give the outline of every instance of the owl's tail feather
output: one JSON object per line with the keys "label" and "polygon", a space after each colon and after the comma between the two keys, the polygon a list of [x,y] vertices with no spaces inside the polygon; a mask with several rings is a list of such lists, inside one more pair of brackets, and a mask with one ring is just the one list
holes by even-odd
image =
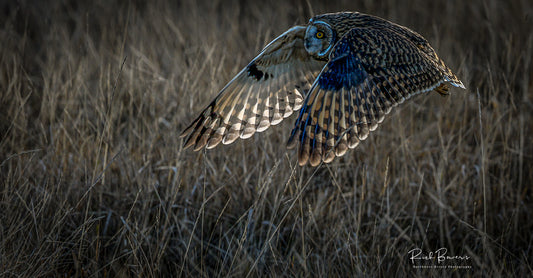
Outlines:
{"label": "owl's tail feather", "polygon": [[[445,96],[449,95],[449,85],[446,83],[441,83],[440,85],[433,89],[436,91],[436,92],[443,96]],[[450,76],[454,79],[449,78],[451,77],[446,76],[445,79],[448,82],[453,86],[465,89],[465,87],[461,81],[454,75],[452,74],[454,76]]]}

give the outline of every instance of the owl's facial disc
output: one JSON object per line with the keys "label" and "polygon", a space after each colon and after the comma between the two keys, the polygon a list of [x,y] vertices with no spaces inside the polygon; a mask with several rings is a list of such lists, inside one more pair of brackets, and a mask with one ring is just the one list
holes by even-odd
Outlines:
{"label": "owl's facial disc", "polygon": [[330,25],[322,21],[311,21],[309,26],[307,28],[304,43],[304,45],[308,53],[322,58],[328,55],[334,44],[335,34]]}

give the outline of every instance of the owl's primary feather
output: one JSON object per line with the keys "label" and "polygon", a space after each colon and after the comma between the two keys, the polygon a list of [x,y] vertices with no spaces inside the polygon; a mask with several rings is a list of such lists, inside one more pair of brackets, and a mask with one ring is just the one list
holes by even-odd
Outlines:
{"label": "owl's primary feather", "polygon": [[228,84],[192,124],[181,135],[187,137],[185,147],[193,146],[196,151],[206,145],[211,148],[222,142],[228,144],[239,138],[249,138],[255,131],[260,132],[286,118],[295,110],[301,109],[288,142],[289,148],[299,145],[298,156],[299,164],[316,166],[322,162],[329,163],[337,156],[343,156],[349,148],[354,148],[373,131],[393,107],[414,95],[434,90],[442,94],[447,94],[447,83],[464,88],[462,83],[436,54],[434,50],[422,36],[407,28],[373,16],[357,13],[344,12],[316,16],[311,19],[307,28],[302,26],[293,27],[266,46],[264,50]]}

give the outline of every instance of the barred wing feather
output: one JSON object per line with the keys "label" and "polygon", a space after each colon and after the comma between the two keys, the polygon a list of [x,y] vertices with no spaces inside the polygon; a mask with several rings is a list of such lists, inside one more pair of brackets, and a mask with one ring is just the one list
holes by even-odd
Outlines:
{"label": "barred wing feather", "polygon": [[392,108],[414,95],[434,90],[443,93],[447,92],[447,83],[464,88],[462,84],[440,60],[436,59],[436,54],[428,55],[429,49],[420,47],[407,36],[390,28],[382,28],[375,26],[371,28],[353,28],[339,40],[330,54],[329,61],[315,81],[303,104],[288,143],[289,148],[299,145],[298,158],[300,166],[308,162],[313,166],[330,162],[337,156],[342,156],[350,148],[355,148],[371,131],[375,130]]}
{"label": "barred wing feather", "polygon": [[261,53],[254,59],[226,85],[216,97],[186,129],[182,132],[181,137],[186,137],[185,148],[193,146],[194,150],[199,150],[203,147],[212,148],[220,143],[229,144],[240,138],[249,138],[256,132],[265,131],[270,125],[276,125],[301,107],[304,96],[320,71],[326,63],[315,59],[306,52],[303,44],[306,27],[302,26],[295,26],[278,37],[265,47]]}

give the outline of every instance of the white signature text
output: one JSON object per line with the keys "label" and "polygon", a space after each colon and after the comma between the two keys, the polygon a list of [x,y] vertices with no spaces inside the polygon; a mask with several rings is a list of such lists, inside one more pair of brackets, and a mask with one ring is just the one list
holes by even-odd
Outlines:
{"label": "white signature text", "polygon": [[451,261],[455,262],[462,261],[467,261],[471,259],[468,255],[459,256],[457,255],[452,256],[446,255],[448,251],[447,248],[440,248],[433,252],[431,251],[426,254],[423,253],[422,249],[418,248],[414,248],[408,252],[412,264],[415,264],[415,261],[437,261],[437,263],[444,263],[447,261]]}

